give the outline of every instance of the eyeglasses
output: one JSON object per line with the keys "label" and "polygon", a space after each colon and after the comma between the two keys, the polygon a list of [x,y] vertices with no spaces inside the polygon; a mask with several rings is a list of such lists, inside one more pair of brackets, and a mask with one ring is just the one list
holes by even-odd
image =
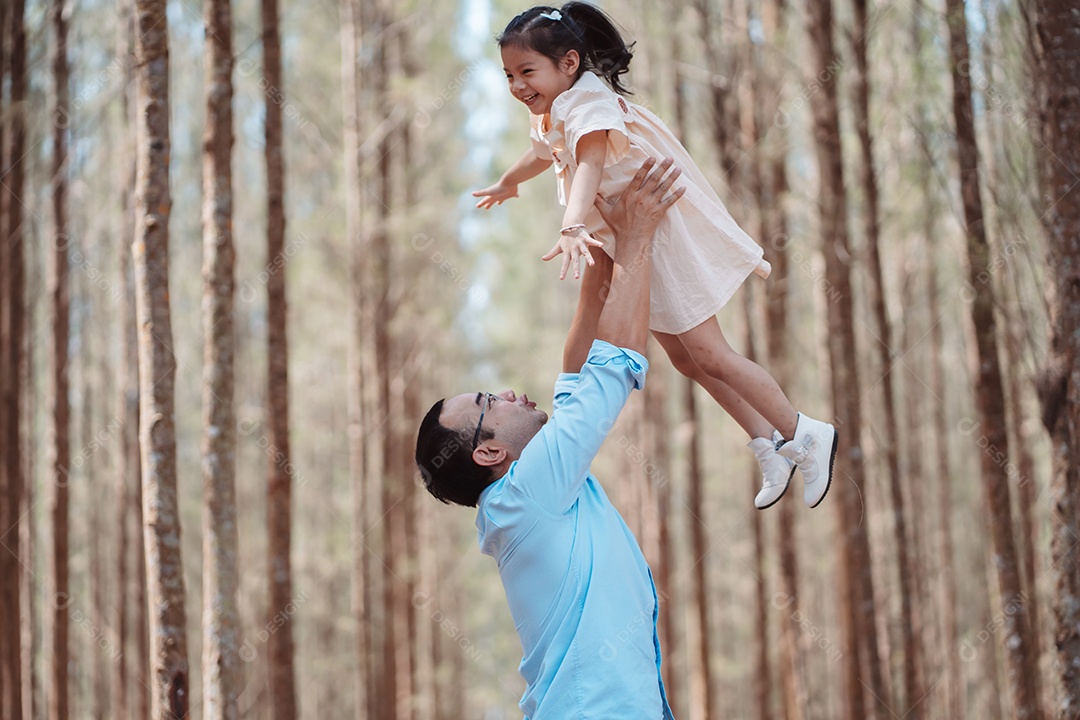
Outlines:
{"label": "eyeglasses", "polygon": [[478,424],[474,436],[472,447],[474,451],[477,447],[481,432],[483,420],[487,409],[489,409],[494,401],[498,399],[498,396],[488,392],[483,392],[484,398],[484,402],[482,406]]}

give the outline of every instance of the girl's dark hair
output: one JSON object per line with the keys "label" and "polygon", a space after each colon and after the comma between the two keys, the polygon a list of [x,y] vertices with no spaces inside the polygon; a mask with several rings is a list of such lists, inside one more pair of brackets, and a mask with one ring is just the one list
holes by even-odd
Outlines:
{"label": "girl's dark hair", "polygon": [[[493,481],[491,468],[478,465],[473,461],[471,451],[472,431],[463,432],[443,426],[439,420],[445,400],[439,400],[431,408],[420,425],[416,442],[415,460],[427,489],[435,498],[447,504],[451,503],[472,507],[477,505],[480,493]],[[493,431],[482,429],[481,440],[489,439],[494,436]]]}
{"label": "girl's dark hair", "polygon": [[[534,7],[516,16],[496,39],[500,47],[513,46],[529,49],[544,55],[557,63],[571,50],[576,50],[582,60],[578,78],[587,69],[603,77],[618,94],[627,95],[632,93],[621,83],[620,76],[626,73],[632,56],[632,45],[627,45],[612,20],[598,8],[585,2],[568,2],[560,8],[541,6]],[[548,16],[557,11],[561,14],[561,18],[555,21]]]}

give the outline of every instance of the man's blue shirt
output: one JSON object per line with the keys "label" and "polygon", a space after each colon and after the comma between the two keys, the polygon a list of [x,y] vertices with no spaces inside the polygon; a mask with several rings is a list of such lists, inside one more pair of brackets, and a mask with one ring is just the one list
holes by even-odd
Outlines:
{"label": "man's blue shirt", "polygon": [[631,392],[643,387],[648,364],[642,355],[596,339],[579,374],[561,374],[556,384],[552,416],[505,475],[481,493],[476,523],[481,551],[496,560],[524,653],[519,670],[528,685],[519,705],[528,720],[568,720],[579,717],[600,720],[660,720],[671,717],[660,676],[660,650],[656,632],[657,596],[651,573],[634,536],[588,469]]}

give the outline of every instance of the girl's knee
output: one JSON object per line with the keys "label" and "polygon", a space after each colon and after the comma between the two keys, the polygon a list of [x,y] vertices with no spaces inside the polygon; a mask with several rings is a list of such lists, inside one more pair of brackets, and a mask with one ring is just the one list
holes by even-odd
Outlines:
{"label": "girl's knee", "polygon": [[674,368],[680,373],[688,378],[695,379],[699,375],[701,371],[688,353],[684,351],[669,352],[668,356]]}

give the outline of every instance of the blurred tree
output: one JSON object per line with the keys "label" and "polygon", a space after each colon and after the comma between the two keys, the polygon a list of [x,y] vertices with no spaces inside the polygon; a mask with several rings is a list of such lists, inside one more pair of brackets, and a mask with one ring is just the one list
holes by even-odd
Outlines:
{"label": "blurred tree", "polygon": [[[112,679],[111,704],[113,716],[122,719],[149,716],[149,696],[146,689],[145,669],[148,656],[146,630],[145,575],[143,544],[137,532],[133,544],[127,540],[132,518],[137,518],[136,529],[141,530],[142,507],[140,502],[138,427],[138,377],[134,290],[131,269],[131,245],[134,233],[134,217],[131,199],[135,189],[135,159],[133,148],[135,121],[130,94],[132,89],[134,25],[132,0],[117,0],[116,56],[123,61],[120,134],[122,146],[116,172],[120,219],[117,252],[119,269],[118,282],[120,308],[118,315],[119,366],[117,376],[115,417],[121,422],[116,451],[116,572],[113,618],[117,646],[121,651]],[[129,624],[134,631],[135,658],[130,667],[138,680],[134,685],[135,703],[129,695],[129,663],[127,651]],[[134,579],[128,574],[133,549],[136,561]]]}
{"label": "blurred tree", "polygon": [[69,105],[69,74],[67,54],[67,17],[64,0],[54,0],[50,10],[50,17],[55,35],[52,65],[55,93],[55,110],[53,114],[53,215],[54,219],[53,268],[50,281],[53,366],[52,431],[53,490],[51,505],[53,543],[51,584],[54,601],[53,610],[49,714],[50,720],[66,720],[69,716],[69,608],[74,600],[71,596],[69,581],[69,550],[70,430],[70,410],[68,368],[69,321],[68,253],[73,241],[67,234],[67,136],[71,113]]}
{"label": "blurred tree", "polygon": [[[202,439],[203,519],[203,716],[209,720],[236,720],[238,716],[237,697],[240,691],[238,584],[238,545],[235,479],[236,417],[234,409],[234,276],[235,254],[232,232],[233,203],[231,154],[233,143],[232,26],[230,0],[204,0],[204,27],[205,123],[203,137],[203,306],[204,362],[202,376],[203,435]],[[271,385],[271,396],[287,393],[287,385]],[[271,423],[276,422],[276,413],[270,412]]]}
{"label": "blurred tree", "polygon": [[921,701],[923,694],[918,682],[917,668],[920,654],[919,630],[914,621],[912,605],[917,568],[907,526],[907,513],[899,461],[900,437],[893,383],[893,346],[891,322],[887,312],[880,246],[880,218],[878,182],[874,163],[873,138],[870,127],[870,73],[867,50],[872,29],[867,22],[868,0],[853,0],[854,22],[852,37],[856,76],[853,104],[861,154],[860,177],[864,204],[863,229],[869,257],[871,302],[877,331],[877,348],[880,365],[883,406],[884,436],[878,439],[884,445],[892,506],[894,538],[896,547],[898,590],[900,597],[900,625],[902,637],[903,700],[896,708],[911,713],[912,720],[922,718]]}
{"label": "blurred tree", "polygon": [[[369,404],[371,356],[366,344],[371,323],[366,291],[367,235],[362,224],[365,198],[361,181],[364,163],[364,152],[361,147],[363,109],[361,103],[361,80],[368,67],[360,68],[363,11],[356,0],[338,0],[341,20],[341,76],[343,115],[346,238],[349,256],[349,336],[348,351],[349,475],[351,480],[353,532],[362,536],[367,532],[369,520],[368,503],[370,480]],[[357,720],[376,717],[374,678],[371,573],[370,552],[366,543],[355,543],[352,577],[353,608],[356,624],[357,673],[353,685]]]}
{"label": "blurred tree", "polygon": [[[763,176],[757,198],[760,221],[758,236],[764,246],[765,258],[772,266],[766,301],[767,331],[767,349],[770,371],[782,387],[789,388],[792,381],[790,355],[789,294],[792,284],[789,275],[789,247],[787,201],[788,189],[786,126],[775,120],[764,133],[758,128],[759,143],[764,143],[758,173]],[[798,555],[795,537],[796,525],[793,502],[778,503],[776,543],[780,569],[780,591],[787,604],[782,611],[780,642],[780,674],[782,681],[783,717],[787,720],[803,720],[807,701],[803,677],[800,637],[795,618],[799,617]],[[762,118],[776,118],[784,98],[784,82],[787,72],[784,63],[776,61],[774,53],[756,53],[752,87],[777,87],[775,96],[770,99],[767,93],[755,94],[755,104]],[[786,0],[766,0],[761,9],[762,29],[767,47],[780,47],[786,39]]]}
{"label": "blurred tree", "polygon": [[852,289],[846,203],[840,135],[837,78],[842,61],[833,46],[832,0],[808,2],[808,31],[813,59],[811,67],[821,88],[812,99],[819,178],[820,231],[824,241],[826,288],[831,292],[828,304],[828,345],[835,424],[841,435],[841,451],[837,454],[833,480],[841,491],[838,517],[845,608],[846,682],[847,702],[845,708],[847,719],[880,717],[882,708],[891,708],[887,680],[880,660],[868,532],[858,506],[859,497],[865,497],[865,464],[861,447],[862,411],[854,328],[854,301]]}
{"label": "blurred tree", "polygon": [[169,118],[169,60],[168,25],[165,0],[136,0],[137,133],[136,233],[132,250],[136,289],[140,379],[140,432],[144,519],[152,665],[151,682],[151,720],[183,720],[191,709],[183,567],[180,546],[180,523],[177,487],[174,405],[176,367],[169,302],[169,222],[171,203],[169,180],[170,141]]}
{"label": "blurred tree", "polygon": [[268,544],[268,587],[267,627],[277,628],[268,638],[270,707],[273,720],[295,720],[298,715],[293,630],[295,615],[286,611],[293,599],[291,548],[291,481],[292,463],[289,439],[287,308],[286,300],[284,182],[284,155],[282,143],[282,126],[284,95],[277,0],[262,0],[263,82],[265,102],[265,155],[267,186],[267,357],[268,361],[267,398],[268,444],[274,450],[268,466],[267,526]]}
{"label": "blurred tree", "polygon": [[976,396],[980,422],[975,431],[987,442],[980,455],[987,512],[991,521],[993,549],[1003,616],[1003,632],[1013,716],[1021,720],[1037,717],[1037,696],[1030,658],[1030,641],[1025,604],[1017,562],[1007,468],[1008,445],[1003,383],[999,364],[990,251],[983,220],[971,91],[970,66],[964,0],[947,0],[947,11],[958,163],[966,235],[972,323],[979,361],[976,385]]}
{"label": "blurred tree", "polygon": [[25,101],[27,92],[25,10],[23,0],[15,0],[0,9],[0,85],[9,84],[9,100],[5,108],[1,100],[0,170],[5,178],[0,199],[0,366],[0,397],[4,398],[0,412],[0,452],[3,456],[3,465],[0,469],[0,520],[4,534],[4,549],[0,558],[0,643],[5,648],[0,653],[0,716],[22,719],[24,710],[24,673],[21,636],[24,623],[21,593],[27,578],[20,564],[22,526],[30,523],[24,517],[24,488],[21,401],[25,388],[20,384],[24,374],[24,344],[27,339],[23,212],[25,124]]}
{"label": "blurred tree", "polygon": [[1080,718],[1080,602],[1080,562],[1074,545],[1080,533],[1080,194],[1075,187],[1080,171],[1080,150],[1076,142],[1080,119],[1077,90],[1080,85],[1080,57],[1076,52],[1080,37],[1074,3],[1058,0],[1034,0],[1025,6],[1033,15],[1037,61],[1032,70],[1040,123],[1038,134],[1043,146],[1041,173],[1041,198],[1047,209],[1041,218],[1050,246],[1053,291],[1049,354],[1039,388],[1044,422],[1052,442],[1052,530],[1051,549],[1055,580],[1054,617],[1059,691],[1053,715],[1060,720]]}

